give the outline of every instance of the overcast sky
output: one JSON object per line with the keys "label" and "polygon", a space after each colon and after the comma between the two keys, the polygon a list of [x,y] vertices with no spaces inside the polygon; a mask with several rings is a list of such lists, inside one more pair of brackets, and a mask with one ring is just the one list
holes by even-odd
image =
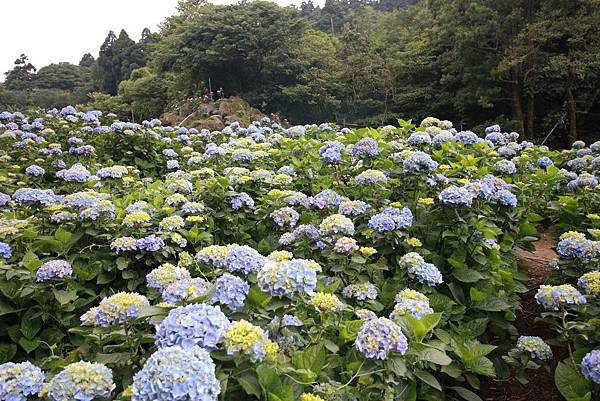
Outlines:
{"label": "overcast sky", "polygon": [[[153,31],[157,31],[157,25],[167,16],[174,14],[177,0],[0,0],[0,36],[2,40],[0,46],[0,82],[4,79],[4,73],[12,68],[14,61],[21,53],[25,53],[37,68],[53,63],[64,62],[78,63],[84,53],[90,52],[96,59],[100,47],[110,29],[117,33],[124,28],[135,41],[139,40],[143,27],[148,27]],[[281,5],[300,4],[302,0],[275,0]],[[215,0],[214,3],[235,3],[235,0]],[[314,4],[324,3],[324,0],[314,2]]]}

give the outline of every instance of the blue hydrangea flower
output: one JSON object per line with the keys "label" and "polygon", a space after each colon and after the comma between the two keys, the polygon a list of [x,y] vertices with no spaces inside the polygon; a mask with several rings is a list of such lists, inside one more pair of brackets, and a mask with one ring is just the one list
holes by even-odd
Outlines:
{"label": "blue hydrangea flower", "polygon": [[196,345],[209,351],[216,349],[230,323],[226,316],[224,315],[219,306],[213,306],[202,303],[200,304],[193,304],[179,307],[170,311],[168,315],[157,328],[156,333],[156,344],[159,348],[168,347],[176,345],[184,347],[191,347]]}
{"label": "blue hydrangea flower", "polygon": [[600,348],[595,350],[591,351],[584,356],[582,360],[582,375],[589,380],[591,380],[596,383],[600,384]]}
{"label": "blue hydrangea flower", "polygon": [[412,132],[408,139],[407,138],[407,143],[412,146],[425,145],[431,144],[432,140],[430,134],[427,132],[422,131]]}
{"label": "blue hydrangea flower", "polygon": [[209,289],[208,283],[201,278],[195,278],[189,279],[185,278],[173,282],[167,285],[162,291],[161,295],[164,301],[169,304],[175,305],[181,302],[198,298],[205,295]]}
{"label": "blue hydrangea flower", "polygon": [[245,192],[241,192],[234,197],[231,202],[231,207],[235,210],[237,210],[243,207],[243,206],[247,206],[251,208],[254,207],[254,200]]}
{"label": "blue hydrangea flower", "polygon": [[291,296],[297,293],[303,293],[312,294],[317,284],[317,269],[308,261],[300,259],[294,259],[281,261],[268,260],[263,267],[258,273],[257,278],[259,287],[262,291],[272,295]]}
{"label": "blue hydrangea flower", "polygon": [[247,274],[259,271],[264,265],[266,258],[249,246],[243,245],[234,248],[227,253],[223,261],[225,268],[231,272],[238,272],[243,274]]}
{"label": "blue hydrangea flower", "polygon": [[28,188],[19,188],[14,192],[13,197],[19,204],[32,203],[38,203],[44,206],[49,206],[58,202],[59,202],[60,198],[54,194],[52,190],[48,189],[44,190],[40,189]]}
{"label": "blue hydrangea flower", "polygon": [[433,309],[429,306],[429,299],[423,294],[417,291],[409,289],[404,289],[397,294],[395,298],[396,305],[395,303],[394,309],[390,315],[390,319],[394,320],[401,316],[409,314],[418,319],[420,319],[424,316],[434,313]]}
{"label": "blue hydrangea flower", "polygon": [[73,271],[70,263],[64,260],[54,260],[43,263],[39,268],[36,273],[36,282],[43,282],[48,281],[54,279],[61,279],[65,277],[71,276]]}
{"label": "blue hydrangea flower", "polygon": [[299,213],[290,207],[284,207],[273,211],[270,216],[273,220],[279,227],[283,227],[287,225],[293,228],[297,223],[300,216]]}
{"label": "blue hydrangea flower", "polygon": [[12,255],[12,249],[8,244],[4,242],[0,242],[0,257],[4,258],[5,259],[9,259]]}
{"label": "blue hydrangea flower", "polygon": [[477,134],[476,134],[471,131],[460,131],[454,135],[454,139],[458,142],[461,142],[465,144],[470,144],[479,143],[483,141],[483,139],[478,137]]}
{"label": "blue hydrangea flower", "polygon": [[43,390],[45,376],[42,370],[28,362],[16,363],[9,362],[0,365],[0,400],[13,401],[27,401],[30,396],[35,396]]}
{"label": "blue hydrangea flower", "polygon": [[326,207],[334,207],[339,205],[342,200],[342,196],[335,191],[330,189],[327,189],[322,191],[315,196],[313,200],[315,205],[320,209],[324,209]]}
{"label": "blue hydrangea flower", "polygon": [[581,305],[586,303],[586,297],[584,296],[576,289],[572,285],[566,284],[555,286],[541,285],[535,296],[536,301],[547,309],[557,310],[561,307],[571,305]]}
{"label": "blue hydrangea flower", "polygon": [[147,285],[150,288],[154,288],[160,291],[162,291],[169,285],[177,281],[184,279],[190,279],[191,277],[189,271],[182,267],[168,263],[164,263],[146,275]]}
{"label": "blue hydrangea flower", "polygon": [[495,163],[493,167],[496,173],[509,175],[517,172],[517,169],[515,165],[512,161],[503,159]]}
{"label": "blue hydrangea flower", "polygon": [[27,175],[30,175],[35,177],[42,176],[45,174],[45,170],[41,167],[37,165],[31,165],[27,167],[25,171]]}
{"label": "blue hydrangea flower", "polygon": [[390,207],[386,207],[383,212],[373,215],[369,221],[368,226],[374,230],[380,233],[388,231],[399,230],[405,229],[411,227],[413,222],[413,216],[411,210],[405,207],[401,209]]}
{"label": "blue hydrangea flower", "polygon": [[408,272],[415,275],[420,283],[430,286],[435,286],[442,283],[443,279],[441,273],[436,266],[430,263],[422,263],[415,266],[408,266]]}
{"label": "blue hydrangea flower", "polygon": [[53,401],[91,401],[95,399],[104,399],[109,397],[115,387],[112,376],[112,371],[102,364],[86,362],[81,361],[67,365],[64,370],[52,378],[49,384],[48,391],[48,397]]}
{"label": "blue hydrangea flower", "polygon": [[152,354],[142,369],[133,378],[131,401],[216,401],[221,391],[220,383],[215,374],[215,365],[207,351],[197,346],[187,347],[174,346],[162,348]]}
{"label": "blue hydrangea flower", "polygon": [[543,157],[538,158],[537,163],[538,166],[542,168],[546,168],[554,165],[553,161],[548,157],[547,156],[543,156]]}
{"label": "blue hydrangea flower", "polygon": [[407,339],[397,324],[391,320],[384,318],[373,319],[365,320],[358,333],[355,344],[357,350],[367,358],[372,359],[384,360],[388,358],[390,352],[394,351],[404,355],[408,348],[408,344]]}
{"label": "blue hydrangea flower", "polygon": [[378,143],[375,139],[369,137],[365,137],[358,141],[352,148],[352,154],[355,156],[360,157],[362,156],[375,157],[379,154],[381,150]]}
{"label": "blue hydrangea flower", "polygon": [[355,183],[359,185],[373,184],[380,183],[385,184],[388,182],[388,178],[382,171],[370,169],[362,172],[354,178]]}
{"label": "blue hydrangea flower", "polygon": [[416,151],[411,154],[404,160],[403,165],[403,170],[405,174],[410,174],[420,172],[427,172],[437,170],[439,163],[433,160],[430,155],[424,152],[420,151]]}
{"label": "blue hydrangea flower", "polygon": [[511,192],[507,189],[501,189],[503,190],[496,191],[494,194],[492,199],[496,200],[496,201],[502,205],[506,206],[515,207],[517,206],[517,199],[516,195]]}
{"label": "blue hydrangea flower", "polygon": [[441,203],[447,205],[465,205],[469,207],[472,205],[472,201],[476,196],[474,193],[463,187],[459,187],[452,185],[445,189],[440,193],[438,197]]}
{"label": "blue hydrangea flower", "polygon": [[342,295],[346,298],[354,298],[363,301],[368,299],[373,300],[377,298],[378,292],[376,286],[369,282],[365,282],[363,283],[351,284],[345,287],[342,291]]}
{"label": "blue hydrangea flower", "polygon": [[56,176],[68,182],[75,182],[82,183],[88,181],[91,175],[87,168],[79,163],[72,165],[69,169],[65,169],[59,170],[56,174]]}
{"label": "blue hydrangea flower", "polygon": [[557,253],[562,257],[566,259],[585,258],[593,244],[592,240],[586,239],[585,234],[576,232],[568,232],[561,235],[557,247]]}
{"label": "blue hydrangea flower", "polygon": [[146,237],[138,239],[135,243],[135,248],[140,250],[144,250],[148,252],[155,252],[161,249],[165,246],[164,240],[153,234]]}
{"label": "blue hydrangea flower", "polygon": [[121,324],[135,320],[138,316],[142,307],[150,305],[148,299],[144,296],[137,293],[120,292],[103,299],[97,307],[93,307],[89,311],[82,315],[80,319],[83,325],[94,325],[102,327],[107,327],[116,324]]}
{"label": "blue hydrangea flower", "polygon": [[225,274],[216,280],[215,287],[215,292],[212,299],[220,304],[228,306],[230,310],[235,311],[241,309],[243,306],[250,287],[248,283],[236,276],[229,274]]}
{"label": "blue hydrangea flower", "polygon": [[538,359],[544,361],[550,361],[553,357],[553,353],[549,345],[544,342],[540,337],[534,336],[520,336],[517,341],[517,349],[521,352],[529,354],[533,358]]}
{"label": "blue hydrangea flower", "polygon": [[319,153],[325,162],[331,164],[341,162],[343,159],[341,152],[345,147],[341,142],[337,141],[329,141],[319,149]]}
{"label": "blue hydrangea flower", "polygon": [[5,206],[9,201],[10,203],[11,198],[10,196],[1,192],[0,193],[0,206]]}
{"label": "blue hydrangea flower", "polygon": [[370,207],[367,203],[359,200],[353,201],[350,200],[346,201],[342,201],[338,208],[338,213],[342,214],[346,216],[357,216],[365,213]]}
{"label": "blue hydrangea flower", "polygon": [[323,235],[338,234],[351,236],[354,235],[355,229],[354,224],[351,219],[343,215],[339,214],[335,214],[325,218],[319,225],[319,232]]}

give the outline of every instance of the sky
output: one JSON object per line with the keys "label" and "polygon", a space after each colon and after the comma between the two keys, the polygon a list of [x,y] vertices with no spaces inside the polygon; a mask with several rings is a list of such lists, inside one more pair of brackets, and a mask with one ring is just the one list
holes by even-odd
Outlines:
{"label": "sky", "polygon": [[[31,63],[38,69],[51,63],[64,62],[78,63],[82,55],[89,52],[96,58],[99,48],[110,30],[117,32],[124,28],[132,39],[138,41],[145,26],[156,32],[158,24],[166,17],[175,13],[177,0],[0,0],[2,12],[0,18],[0,37],[2,41],[0,48],[0,82],[5,78],[3,73],[11,69],[16,58],[23,53],[27,55]],[[302,0],[274,0],[281,5],[300,4]],[[218,4],[235,3],[235,0],[214,0]]]}

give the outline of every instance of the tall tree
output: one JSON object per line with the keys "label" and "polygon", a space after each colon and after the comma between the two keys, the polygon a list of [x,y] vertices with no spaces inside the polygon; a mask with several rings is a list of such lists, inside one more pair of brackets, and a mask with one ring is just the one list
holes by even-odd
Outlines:
{"label": "tall tree", "polygon": [[28,88],[33,80],[37,70],[35,66],[29,62],[28,58],[25,54],[21,54],[14,62],[14,66],[13,69],[5,73],[5,85],[7,89],[24,89]]}

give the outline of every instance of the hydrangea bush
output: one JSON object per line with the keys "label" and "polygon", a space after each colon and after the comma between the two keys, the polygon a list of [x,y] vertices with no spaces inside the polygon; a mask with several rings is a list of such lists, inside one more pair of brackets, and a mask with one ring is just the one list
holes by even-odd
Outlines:
{"label": "hydrangea bush", "polygon": [[[285,127],[266,118],[244,127],[234,122],[220,132],[167,126],[156,120],[137,123],[116,121],[113,114],[67,108],[29,113],[1,113],[0,144],[0,398],[20,401],[37,397],[52,400],[244,400],[321,401],[403,399],[476,399],[482,377],[508,378],[511,374],[525,382],[527,370],[545,365],[555,355],[549,345],[567,347],[569,357],[556,368],[557,383],[578,383],[577,393],[564,396],[589,400],[598,395],[598,326],[600,199],[598,186],[600,143],[557,152],[525,141],[498,126],[457,132],[449,121],[428,117],[419,125],[399,119],[397,126],[349,129],[330,124]],[[551,221],[558,228],[556,274],[535,296],[545,310],[541,317],[558,329],[556,340],[519,335],[513,323],[526,287],[514,257],[516,247],[530,248],[540,222]]]}

